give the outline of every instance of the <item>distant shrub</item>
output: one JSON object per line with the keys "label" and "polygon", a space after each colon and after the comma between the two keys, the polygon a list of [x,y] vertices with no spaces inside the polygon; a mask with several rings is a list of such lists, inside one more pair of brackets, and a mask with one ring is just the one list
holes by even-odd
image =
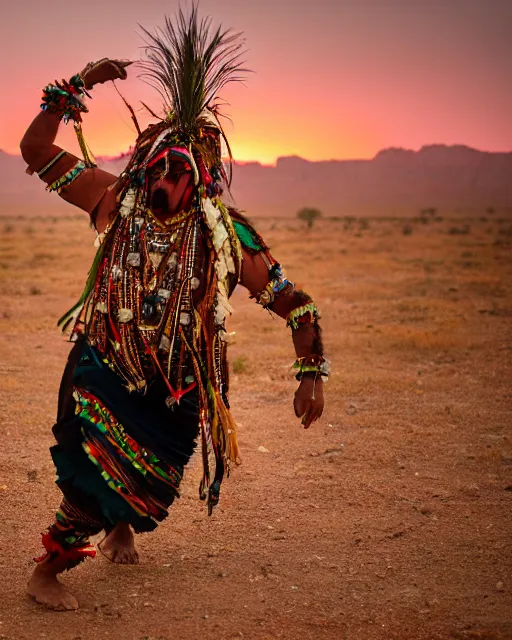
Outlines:
{"label": "distant shrub", "polygon": [[235,374],[240,374],[246,372],[247,368],[246,359],[244,356],[241,356],[234,359],[233,364],[233,370]]}
{"label": "distant shrub", "polygon": [[471,229],[469,225],[465,225],[462,227],[450,227],[448,230],[448,234],[453,235],[467,235],[469,234]]}
{"label": "distant shrub", "polygon": [[297,217],[301,220],[305,221],[309,230],[312,228],[314,221],[321,217],[322,217],[322,213],[319,209],[308,207],[304,207],[297,212]]}
{"label": "distant shrub", "polygon": [[402,234],[405,235],[412,235],[413,231],[413,229],[412,225],[408,224],[407,224],[402,227]]}
{"label": "distant shrub", "polygon": [[41,295],[42,293],[41,289],[39,287],[32,285],[34,286],[31,286],[29,291],[30,295],[36,296],[37,295]]}

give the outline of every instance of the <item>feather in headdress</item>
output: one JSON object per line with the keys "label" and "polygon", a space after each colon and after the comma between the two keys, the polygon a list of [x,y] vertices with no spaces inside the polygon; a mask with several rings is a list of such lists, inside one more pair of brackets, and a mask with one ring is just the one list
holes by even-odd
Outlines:
{"label": "feather in headdress", "polygon": [[141,63],[143,71],[141,75],[163,98],[165,107],[177,129],[192,137],[196,134],[199,120],[207,109],[217,117],[219,110],[218,93],[227,84],[233,82],[242,82],[249,71],[243,67],[242,57],[245,52],[245,41],[241,34],[230,29],[223,30],[221,25],[212,30],[212,17],[199,18],[197,4],[192,7],[188,18],[179,8],[175,26],[167,16],[164,28],[152,33],[141,27],[147,39],[145,50],[147,60]]}

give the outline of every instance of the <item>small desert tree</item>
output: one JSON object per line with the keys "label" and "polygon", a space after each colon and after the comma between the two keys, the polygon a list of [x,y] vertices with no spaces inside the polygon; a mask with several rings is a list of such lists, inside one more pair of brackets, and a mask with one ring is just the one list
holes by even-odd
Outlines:
{"label": "small desert tree", "polygon": [[322,212],[318,209],[309,207],[304,207],[297,212],[297,217],[301,220],[305,221],[309,230],[312,228],[314,221],[322,216]]}

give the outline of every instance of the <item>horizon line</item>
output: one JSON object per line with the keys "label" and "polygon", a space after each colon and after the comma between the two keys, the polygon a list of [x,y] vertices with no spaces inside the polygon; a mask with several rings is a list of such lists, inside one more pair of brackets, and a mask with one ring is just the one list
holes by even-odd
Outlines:
{"label": "horizon line", "polygon": [[[449,144],[440,142],[425,144],[418,148],[414,149],[409,147],[399,146],[394,146],[384,147],[377,151],[373,156],[344,158],[329,158],[312,160],[297,154],[291,153],[290,154],[277,156],[273,162],[266,162],[258,159],[242,160],[238,160],[233,157],[233,163],[237,165],[246,165],[257,164],[267,167],[276,167],[280,160],[295,159],[314,164],[318,163],[370,161],[374,160],[379,156],[386,152],[403,152],[416,154],[433,148],[460,149],[481,153],[506,155],[512,153],[512,149],[508,151],[495,151],[480,149],[471,146],[464,143],[459,143]],[[129,155],[133,152],[133,147],[130,146],[127,150],[121,151],[115,155],[98,154],[96,158],[104,162],[116,160]],[[21,158],[21,153],[12,153],[0,147],[0,152],[13,157]]]}

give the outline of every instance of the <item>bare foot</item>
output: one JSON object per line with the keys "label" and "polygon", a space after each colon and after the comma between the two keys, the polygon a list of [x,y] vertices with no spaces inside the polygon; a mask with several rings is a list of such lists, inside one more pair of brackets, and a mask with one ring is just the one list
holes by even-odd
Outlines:
{"label": "bare foot", "polygon": [[54,563],[51,563],[46,560],[36,566],[29,581],[27,589],[28,594],[38,602],[53,610],[59,611],[78,610],[78,603],[74,596],[68,592],[62,583],[57,579],[57,574],[63,569]]}
{"label": "bare foot", "polygon": [[114,528],[103,540],[98,546],[102,554],[108,559],[113,562],[123,564],[138,564],[139,560],[138,554],[135,548],[133,533],[128,523],[118,523]]}

